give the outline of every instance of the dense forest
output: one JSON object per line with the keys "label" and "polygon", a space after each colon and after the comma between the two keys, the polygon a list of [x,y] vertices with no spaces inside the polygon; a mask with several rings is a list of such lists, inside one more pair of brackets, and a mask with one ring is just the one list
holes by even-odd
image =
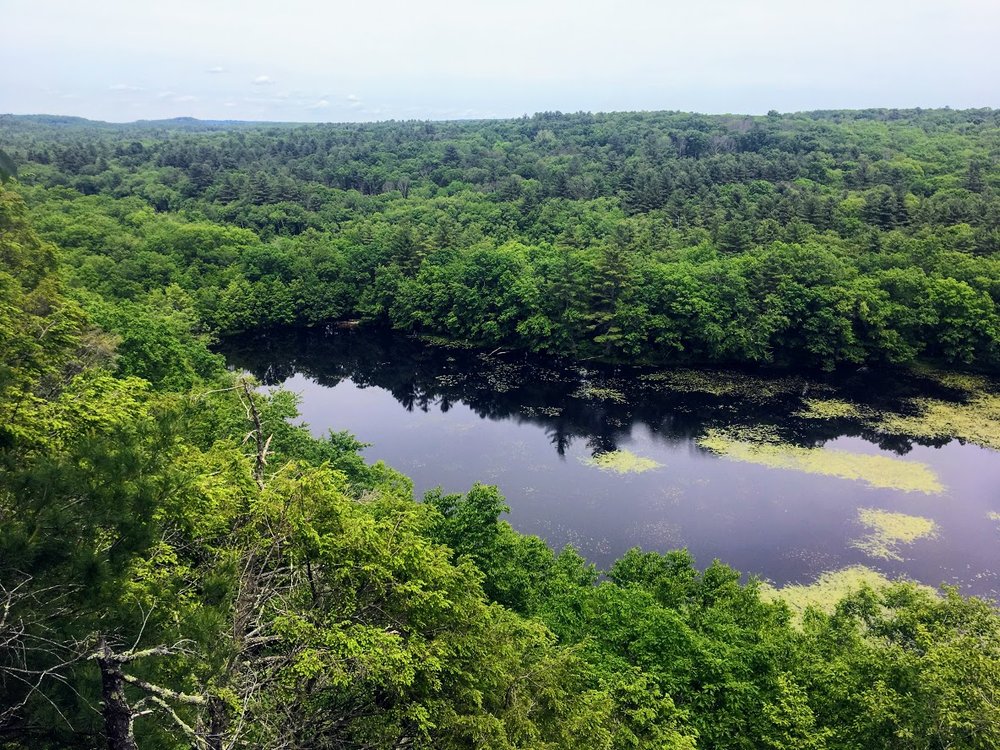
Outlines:
{"label": "dense forest", "polygon": [[166,293],[207,325],[222,332],[355,318],[456,340],[613,361],[770,363],[831,369],[842,364],[935,361],[992,370],[1000,363],[1000,260],[1000,113],[993,110],[879,110],[744,117],[662,113],[592,115],[548,113],[516,120],[284,126],[167,121],[118,126],[52,117],[0,117],[0,138],[21,168],[23,191],[40,234],[64,250],[70,286],[141,306],[152,295]]}
{"label": "dense forest", "polygon": [[1000,617],[993,603],[904,583],[851,593],[832,610],[808,609],[802,617],[721,562],[632,550],[607,570],[597,570],[570,547],[557,552],[503,522],[504,500],[497,488],[477,484],[460,496],[434,492],[415,503],[411,481],[385,464],[366,465],[349,433],[318,439],[297,425],[292,394],[262,392],[209,349],[218,332],[355,318],[466,342],[620,361],[720,361],[814,366],[939,361],[986,370],[1000,365],[1000,196],[998,112],[847,111],[743,119],[682,114],[544,115],[510,121],[313,126],[172,122],[116,126],[45,117],[0,117],[0,142],[19,173],[0,193],[0,748],[422,748],[931,749],[1000,747]]}

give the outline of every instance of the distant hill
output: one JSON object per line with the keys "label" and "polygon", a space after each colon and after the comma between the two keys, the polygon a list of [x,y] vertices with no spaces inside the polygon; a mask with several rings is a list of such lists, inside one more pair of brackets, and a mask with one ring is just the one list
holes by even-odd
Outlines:
{"label": "distant hill", "polygon": [[274,127],[289,126],[297,123],[286,123],[255,121],[227,120],[202,120],[191,117],[182,117],[154,120],[138,120],[133,122],[119,123],[88,119],[80,117],[44,114],[18,115],[4,114],[0,116],[0,125],[18,126],[22,128],[36,125],[41,128],[62,129],[60,130],[95,129],[111,131],[150,130],[161,130],[207,131],[234,128],[267,126]]}
{"label": "distant hill", "polygon": [[[32,125],[55,129],[96,129],[119,132],[139,130],[146,131],[178,131],[199,132],[241,128],[328,126],[332,125],[354,129],[376,124],[437,122],[464,124],[512,122],[525,119],[529,116],[504,118],[449,120],[387,120],[367,122],[315,122],[200,119],[192,117],[180,117],[117,123],[72,116],[45,114],[16,115],[12,114],[0,114],[0,127],[6,126],[24,129]],[[933,115],[945,120],[965,120],[978,124],[995,120],[1000,111],[988,107],[960,110],[948,107],[932,108],[874,108],[851,110],[838,109],[780,113],[781,118],[790,118],[839,122],[864,121],[894,122],[924,118]],[[675,110],[588,112],[565,113],[557,111],[536,113],[530,117],[534,120],[561,120],[580,117],[602,119],[622,117],[646,119],[668,116],[694,116],[710,121],[726,121],[735,118],[742,120],[760,120],[760,117],[736,113],[711,115]]]}

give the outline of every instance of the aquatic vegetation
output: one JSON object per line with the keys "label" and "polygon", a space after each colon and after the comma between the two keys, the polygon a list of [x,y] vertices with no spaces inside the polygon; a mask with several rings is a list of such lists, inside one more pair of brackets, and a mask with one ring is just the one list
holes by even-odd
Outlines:
{"label": "aquatic vegetation", "polygon": [[713,428],[696,440],[702,447],[727,459],[756,464],[772,468],[792,470],[862,481],[871,486],[931,494],[943,492],[944,488],[931,468],[925,464],[886,456],[863,454],[829,448],[807,448],[780,441],[773,432],[763,428],[728,431]]}
{"label": "aquatic vegetation", "polygon": [[985,376],[969,373],[964,373],[937,369],[923,364],[917,364],[912,367],[914,373],[933,381],[942,386],[972,395],[993,389],[995,385]]}
{"label": "aquatic vegetation", "polygon": [[471,350],[477,348],[473,342],[431,334],[422,333],[420,334],[414,334],[414,337],[430,346],[444,349],[467,350]]}
{"label": "aquatic vegetation", "polygon": [[558,417],[563,413],[563,409],[561,407],[549,406],[536,407],[536,411],[540,414],[550,417]]}
{"label": "aquatic vegetation", "polygon": [[778,377],[772,378],[750,375],[742,372],[714,370],[677,369],[655,372],[641,376],[641,380],[668,390],[684,393],[700,393],[720,397],[737,397],[755,401],[769,400],[791,394],[801,394],[807,392],[829,390],[824,385],[810,382],[800,377]]}
{"label": "aquatic vegetation", "polygon": [[813,382],[797,376],[769,378],[738,372],[685,369],[661,371],[640,376],[642,380],[651,386],[683,393],[701,393],[718,397],[738,398],[748,402],[762,403],[785,397],[801,396],[801,407],[791,414],[800,418],[815,420],[849,419],[881,432],[928,440],[956,439],[1000,451],[1000,386],[984,376],[950,372],[920,367],[914,371],[922,377],[961,394],[956,400],[925,397],[907,399],[899,411],[878,412],[867,406],[836,397],[836,389],[826,384]]}
{"label": "aquatic vegetation", "polygon": [[957,402],[926,398],[910,399],[916,414],[887,413],[876,419],[875,425],[879,430],[894,434],[901,434],[930,440],[954,438],[995,450],[1000,450],[1000,395],[987,392],[979,392],[964,402]]}
{"label": "aquatic vegetation", "polygon": [[914,372],[924,378],[958,393],[955,399],[923,397],[908,399],[902,411],[866,415],[868,425],[882,432],[932,441],[943,441],[955,439],[1000,451],[1000,384],[984,376],[938,370],[924,366],[914,366]]}
{"label": "aquatic vegetation", "polygon": [[624,404],[627,400],[624,394],[618,390],[608,387],[602,387],[589,383],[582,383],[572,395],[573,397],[581,399],[594,400],[610,401],[615,403]]}
{"label": "aquatic vegetation", "polygon": [[524,379],[521,368],[514,364],[498,361],[484,354],[478,357],[484,363],[486,368],[483,374],[484,381],[494,393],[503,393],[518,389]]}
{"label": "aquatic vegetation", "polygon": [[867,411],[853,403],[835,398],[825,399],[817,399],[807,398],[803,400],[804,407],[794,415],[804,418],[816,420],[862,418]]}
{"label": "aquatic vegetation", "polygon": [[605,452],[584,460],[584,464],[603,470],[621,474],[642,473],[662,467],[661,463],[647,457],[640,456],[630,451],[620,450]]}
{"label": "aquatic vegetation", "polygon": [[[845,597],[865,587],[877,590],[886,588],[895,582],[878,571],[862,565],[854,565],[847,567],[822,573],[812,584],[791,584],[781,587],[776,587],[768,583],[763,583],[760,589],[761,597],[766,601],[783,600],[792,611],[796,622],[800,622],[802,616],[807,608],[814,607],[831,614],[837,603]],[[917,584],[919,588],[934,593],[931,587]]]}
{"label": "aquatic vegetation", "polygon": [[661,548],[680,548],[684,546],[683,534],[680,526],[665,519],[633,524],[626,532],[630,541],[639,546]]}
{"label": "aquatic vegetation", "polygon": [[851,543],[853,546],[874,557],[890,560],[903,560],[898,551],[899,545],[910,544],[919,539],[936,536],[939,526],[931,519],[923,517],[891,512],[873,508],[859,508],[858,513],[858,521],[871,530],[868,535]]}
{"label": "aquatic vegetation", "polygon": [[523,406],[520,410],[522,414],[527,417],[534,417],[543,416],[553,418],[560,416],[564,410],[560,407],[546,406]]}

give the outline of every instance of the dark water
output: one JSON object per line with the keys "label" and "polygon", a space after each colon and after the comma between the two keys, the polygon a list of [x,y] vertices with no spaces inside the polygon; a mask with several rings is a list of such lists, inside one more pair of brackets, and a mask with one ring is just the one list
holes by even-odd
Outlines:
{"label": "dark water", "polygon": [[[371,446],[364,451],[368,461],[383,460],[412,478],[418,494],[436,486],[459,493],[477,481],[499,485],[512,509],[508,520],[520,531],[540,535],[556,548],[570,543],[602,567],[633,546],[659,551],[686,546],[703,565],[715,558],[780,584],[810,580],[821,572],[860,562],[891,576],[904,575],[929,584],[958,583],[964,592],[995,597],[1000,586],[1000,523],[988,520],[988,512],[1000,512],[1000,453],[952,441],[938,446],[871,432],[848,420],[806,420],[792,416],[815,379],[794,381],[794,393],[767,399],[671,392],[648,386],[642,371],[573,366],[506,353],[484,353],[429,347],[409,337],[364,330],[284,331],[227,340],[221,348],[231,366],[251,371],[266,385],[280,385],[301,395],[301,413],[315,435],[346,429]],[[825,446],[922,462],[935,470],[947,491],[933,495],[870,487],[861,482],[726,460],[700,448],[694,439],[710,428],[770,424],[786,439],[804,446]],[[940,527],[938,535],[901,548],[904,562],[873,559],[850,544],[867,531],[856,522],[859,506],[934,518]],[[835,382],[838,396],[881,408],[934,386],[901,374],[866,372]],[[618,447],[657,460],[663,467],[642,474],[618,475],[586,465],[586,458]],[[587,384],[614,388],[624,399],[583,397]]]}

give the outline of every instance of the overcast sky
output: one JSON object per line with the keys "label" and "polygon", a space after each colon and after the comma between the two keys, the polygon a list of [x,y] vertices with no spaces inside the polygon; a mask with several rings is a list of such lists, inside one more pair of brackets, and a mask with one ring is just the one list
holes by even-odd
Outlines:
{"label": "overcast sky", "polygon": [[186,116],[216,119],[323,121],[514,116],[546,110],[593,111],[666,109],[742,113],[879,106],[965,107],[1000,106],[1000,0],[619,0],[615,2],[592,0],[324,0],[0,0],[4,41],[0,47],[0,112],[66,114],[115,121]]}

